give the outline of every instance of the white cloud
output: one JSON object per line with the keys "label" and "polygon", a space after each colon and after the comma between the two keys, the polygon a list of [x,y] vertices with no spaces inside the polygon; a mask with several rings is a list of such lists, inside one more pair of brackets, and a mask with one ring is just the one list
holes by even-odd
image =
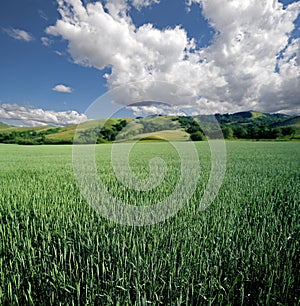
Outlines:
{"label": "white cloud", "polygon": [[8,120],[16,120],[20,121],[25,125],[31,126],[44,125],[64,125],[77,124],[83,122],[87,120],[87,118],[84,114],[80,114],[73,110],[59,112],[48,110],[44,110],[40,108],[36,109],[18,105],[6,103],[7,104],[0,104],[0,118]]}
{"label": "white cloud", "polygon": [[56,50],[53,52],[59,56],[63,56],[64,54],[64,53],[57,50]]}
{"label": "white cloud", "polygon": [[[162,101],[186,107],[196,107],[203,112],[231,112],[249,109],[264,111],[296,110],[300,95],[299,40],[291,38],[291,33],[295,28],[294,22],[300,12],[300,0],[285,7],[276,0],[242,0],[190,0],[188,4],[199,3],[202,8],[202,13],[217,33],[211,45],[202,49],[196,49],[194,40],[188,37],[184,28],[177,27],[160,30],[149,24],[136,27],[129,15],[128,3],[124,0],[114,0],[106,3],[106,11],[100,2],[88,3],[85,7],[80,0],[58,0],[61,19],[57,21],[55,26],[48,27],[46,33],[61,36],[68,41],[68,50],[76,64],[101,69],[111,66],[111,73],[105,75],[109,88],[113,89],[122,84],[129,84],[123,90],[115,95],[115,102],[122,104],[144,100]],[[131,4],[137,6],[150,4],[157,1],[141,1],[133,0]],[[130,82],[144,81],[140,83],[130,83]]]}
{"label": "white cloud", "polygon": [[53,91],[55,91],[63,93],[72,93],[73,89],[71,87],[61,84],[59,84],[52,88]]}
{"label": "white cloud", "polygon": [[17,40],[21,40],[24,41],[29,42],[34,40],[34,37],[28,32],[23,30],[11,28],[9,29],[3,29],[5,33],[6,33],[13,38]]}
{"label": "white cloud", "polygon": [[139,10],[144,7],[146,7],[150,6],[154,4],[157,4],[161,1],[159,0],[133,0],[131,1],[133,6]]}
{"label": "white cloud", "polygon": [[127,0],[106,0],[105,7],[109,12],[112,17],[117,18],[121,17],[125,19],[126,19],[126,16],[127,12],[129,9],[127,2]]}
{"label": "white cloud", "polygon": [[160,103],[156,102],[156,103],[152,102],[148,101],[150,102],[137,103],[136,105],[128,106],[127,109],[131,110],[136,117],[139,116],[146,115],[144,114],[151,115],[157,115],[157,114],[169,116],[185,116],[186,114],[185,112],[180,109],[180,107],[175,107],[172,105],[168,105],[164,103]]}
{"label": "white cloud", "polygon": [[167,116],[184,116],[187,114],[179,110],[177,112],[176,109],[170,107],[168,109],[155,106],[145,106],[137,107],[136,106],[128,108],[133,111],[134,116],[139,117],[137,116],[142,116],[146,114],[149,115],[154,115],[161,114]]}
{"label": "white cloud", "polygon": [[47,47],[51,45],[53,42],[53,40],[52,40],[47,37],[41,37],[41,41],[43,45]]}
{"label": "white cloud", "polygon": [[[130,5],[137,9],[138,10],[140,10],[145,7],[149,7],[160,2],[160,0],[105,0],[105,7],[109,12],[111,16],[116,17],[122,17],[126,19],[127,17],[127,12],[130,11]],[[130,18],[127,19],[130,20]]]}
{"label": "white cloud", "polygon": [[[270,111],[278,111],[283,107],[289,106],[293,109],[295,101],[291,100],[287,93],[300,96],[299,78],[300,74],[299,66],[290,61],[288,53],[284,52],[281,61],[276,59],[282,50],[288,49],[295,44],[293,39],[289,42],[290,34],[295,27],[293,21],[297,18],[300,8],[300,2],[296,2],[283,9],[283,5],[277,1],[269,0],[260,1],[248,0],[241,1],[233,0],[225,2],[218,0],[211,1],[201,0],[195,0],[202,5],[204,15],[218,32],[213,44],[200,52],[200,56],[208,62],[214,62],[214,66],[220,68],[220,74],[224,77],[226,84],[224,88],[227,92],[223,97],[228,101],[246,107],[249,103],[252,107]],[[299,49],[294,53],[294,57],[299,58]],[[291,89],[290,83],[299,84]],[[279,73],[274,72],[278,63]],[[284,72],[283,66],[289,73]]]}

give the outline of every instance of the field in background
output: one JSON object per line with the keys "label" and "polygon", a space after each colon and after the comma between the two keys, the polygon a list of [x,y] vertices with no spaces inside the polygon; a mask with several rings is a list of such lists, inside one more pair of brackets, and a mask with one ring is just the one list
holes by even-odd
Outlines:
{"label": "field in background", "polygon": [[[299,204],[300,184],[299,176],[300,156],[300,142],[227,142],[228,155],[226,176],[217,198],[207,210],[201,212],[197,208],[207,182],[210,168],[210,156],[207,142],[196,143],[199,152],[202,174],[196,191],[187,205],[175,216],[160,224],[142,227],[121,226],[103,218],[87,205],[77,188],[72,167],[72,146],[34,146],[0,145],[0,305],[7,305],[125,305],[295,305],[299,302],[300,238],[300,208]],[[170,144],[163,142],[137,144],[132,151],[130,162],[134,172],[141,177],[147,177],[149,159],[159,154],[167,162],[168,170],[164,183],[149,192],[132,191],[120,185],[113,173],[110,161],[110,145],[100,145],[96,148],[98,171],[105,184],[113,194],[123,200],[137,205],[162,199],[175,188],[180,172],[180,159]]]}

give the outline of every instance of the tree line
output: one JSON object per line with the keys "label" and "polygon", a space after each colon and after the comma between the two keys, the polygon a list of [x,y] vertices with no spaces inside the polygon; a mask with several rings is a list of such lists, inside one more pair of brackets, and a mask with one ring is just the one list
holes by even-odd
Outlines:
{"label": "tree line", "polygon": [[[225,139],[292,139],[295,135],[295,128],[290,126],[284,127],[274,127],[266,125],[262,125],[264,121],[257,123],[252,123],[243,125],[242,123],[238,124],[220,123],[221,130]],[[210,138],[219,138],[220,132],[216,130],[215,124],[208,121],[206,122],[201,122],[201,126],[193,117],[178,117],[178,120],[182,128],[190,135],[190,139],[194,141],[200,141],[205,140],[207,135]],[[204,130],[205,131],[200,127],[203,126]]]}
{"label": "tree line", "polygon": [[[46,130],[38,131],[31,129],[21,131],[17,131],[5,132],[0,133],[0,143],[10,144],[31,145],[54,144],[72,144],[74,139],[64,139],[57,138],[53,139],[45,137],[51,134],[56,134],[62,131],[62,128],[58,127],[59,128],[51,128]],[[115,140],[117,135],[127,124],[126,120],[121,119],[116,123],[110,126],[106,125],[102,127],[100,125],[94,128],[89,129],[79,130],[76,139],[76,143],[103,143],[113,141]]]}
{"label": "tree line", "polygon": [[47,135],[51,134],[56,133],[61,129],[59,128],[52,128],[42,131],[37,131],[32,129],[21,131],[4,132],[0,133],[0,143],[10,144],[31,145],[35,145],[48,144],[52,143],[51,140],[47,139],[46,136]]}

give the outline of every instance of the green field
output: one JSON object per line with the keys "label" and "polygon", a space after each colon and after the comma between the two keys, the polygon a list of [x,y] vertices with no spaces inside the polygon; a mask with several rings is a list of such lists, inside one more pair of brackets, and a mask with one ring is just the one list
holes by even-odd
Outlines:
{"label": "green field", "polygon": [[[187,204],[179,213],[162,223],[140,227],[124,226],[105,219],[86,203],[77,186],[72,167],[72,146],[34,146],[0,145],[0,305],[297,305],[300,301],[300,208],[299,204],[300,184],[299,174],[300,162],[300,142],[243,142],[227,142],[227,172],[218,196],[205,211],[199,211],[198,206],[207,182],[210,168],[210,155],[207,142],[196,143],[202,172],[196,191]],[[133,172],[140,178],[146,178],[149,172],[148,161],[157,154],[165,160],[168,168],[164,182],[152,191],[133,191],[121,185],[114,175],[110,161],[112,144],[97,145],[96,152],[99,175],[110,192],[124,202],[136,205],[150,204],[164,198],[174,190],[180,171],[180,161],[177,153],[168,142],[137,143],[129,157]],[[121,147],[127,144],[115,144]]]}

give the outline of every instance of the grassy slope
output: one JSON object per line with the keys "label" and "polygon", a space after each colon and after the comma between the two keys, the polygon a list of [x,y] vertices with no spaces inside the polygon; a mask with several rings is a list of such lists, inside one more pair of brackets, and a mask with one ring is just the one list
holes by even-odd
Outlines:
{"label": "grassy slope", "polygon": [[246,111],[244,112],[238,112],[234,114],[234,115],[246,118],[251,118],[253,119],[261,117],[265,117],[267,115],[261,112],[253,111]]}
{"label": "grassy slope", "polygon": [[9,127],[10,126],[2,122],[0,122],[0,129],[5,129]]}
{"label": "grassy slope", "polygon": [[47,126],[29,127],[24,127],[12,126],[6,125],[8,126],[3,126],[3,128],[1,128],[1,132],[4,133],[10,133],[14,131],[21,132],[23,131],[34,130],[37,132],[39,132],[54,128],[56,127],[52,126]]}
{"label": "grassy slope", "polygon": [[[145,118],[139,119],[133,119],[120,133],[117,138],[119,140],[134,140],[144,138],[144,140],[159,140],[165,139],[170,140],[176,140],[180,141],[184,140],[189,139],[188,134],[184,132],[177,121],[173,121],[174,116],[150,116]],[[150,125],[155,127],[155,131],[151,132],[143,132],[145,127]]]}
{"label": "grassy slope", "polygon": [[[53,141],[63,141],[61,140],[68,141],[73,141],[74,136],[77,129],[78,127],[78,130],[86,130],[95,128],[99,126],[103,126],[104,124],[109,128],[113,126],[111,125],[118,123],[119,119],[111,118],[112,119],[91,120],[83,123],[79,125],[74,125],[63,127],[58,133],[50,134],[46,136],[46,139],[49,139]],[[127,119],[125,120],[129,121],[132,119]]]}
{"label": "grassy slope", "polygon": [[175,141],[180,141],[189,140],[189,134],[187,133],[182,129],[178,129],[174,130],[165,130],[156,132],[139,134],[138,136],[134,137],[134,140],[139,139],[143,139],[145,142],[146,140],[153,141],[160,141],[164,140]]}
{"label": "grassy slope", "polygon": [[266,115],[265,114],[260,112],[250,111],[251,114],[253,119],[261,117],[265,117]]}

